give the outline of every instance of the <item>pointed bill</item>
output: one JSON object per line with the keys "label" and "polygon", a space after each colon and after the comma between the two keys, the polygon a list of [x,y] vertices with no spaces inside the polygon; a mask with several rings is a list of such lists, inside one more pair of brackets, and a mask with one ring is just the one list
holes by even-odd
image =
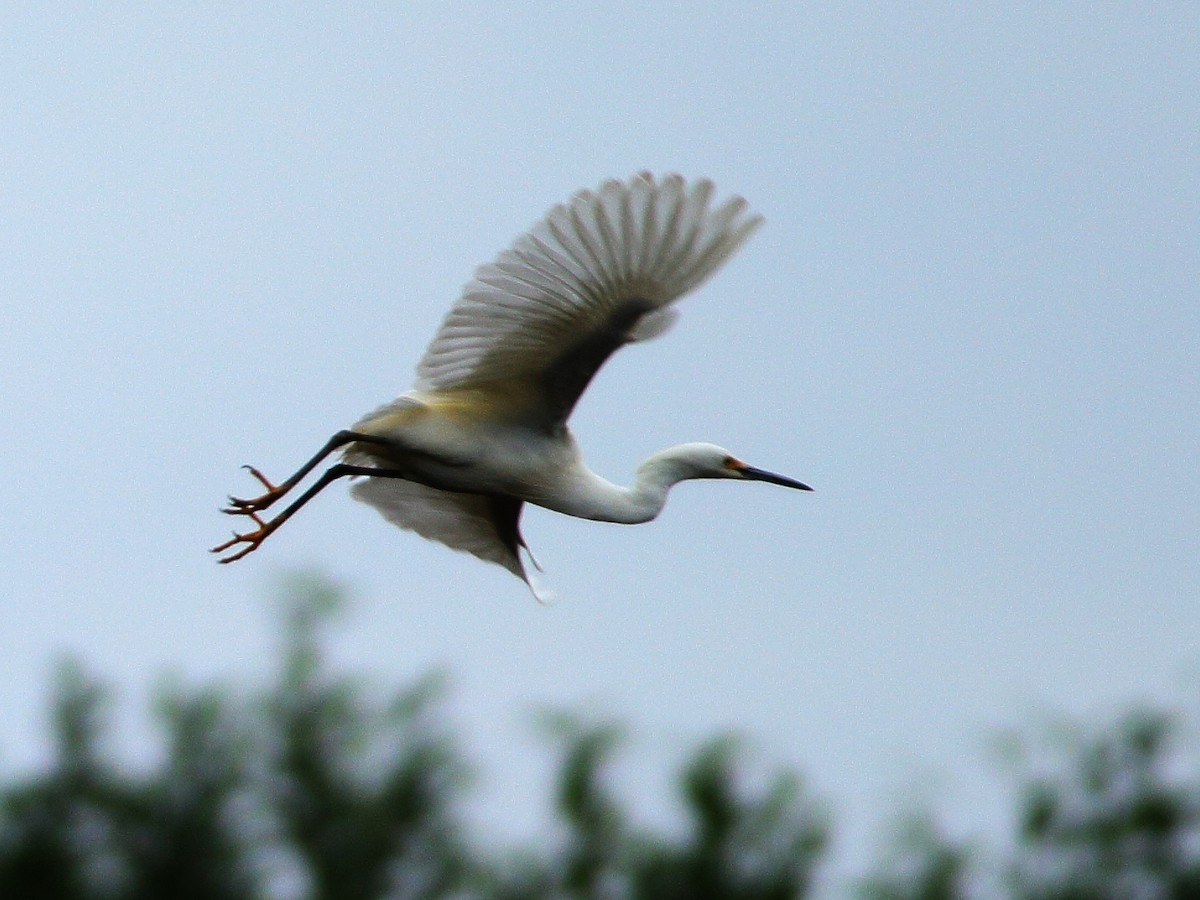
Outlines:
{"label": "pointed bill", "polygon": [[736,469],[745,479],[761,481],[790,488],[807,491],[813,491],[813,488],[806,484],[797,480],[748,465],[742,465]]}

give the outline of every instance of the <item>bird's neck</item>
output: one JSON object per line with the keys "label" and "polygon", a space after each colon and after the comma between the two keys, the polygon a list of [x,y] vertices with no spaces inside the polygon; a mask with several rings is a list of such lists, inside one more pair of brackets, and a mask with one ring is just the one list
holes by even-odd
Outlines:
{"label": "bird's neck", "polygon": [[580,469],[577,490],[572,492],[570,507],[559,510],[583,518],[625,524],[640,524],[656,518],[664,507],[670,487],[692,476],[684,464],[672,455],[672,450],[668,449],[649,457],[638,469],[631,485],[625,487],[614,484],[587,469]]}

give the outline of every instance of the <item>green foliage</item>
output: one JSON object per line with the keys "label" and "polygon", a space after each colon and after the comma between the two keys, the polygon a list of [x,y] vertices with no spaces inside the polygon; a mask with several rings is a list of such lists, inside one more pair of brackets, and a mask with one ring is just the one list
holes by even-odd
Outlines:
{"label": "green foliage", "polygon": [[813,871],[824,848],[827,832],[823,816],[801,792],[793,776],[778,774],[760,794],[743,789],[736,766],[740,755],[735,741],[722,737],[700,748],[684,768],[679,785],[688,820],[684,836],[674,840],[633,826],[609,782],[608,765],[622,732],[612,724],[586,725],[569,716],[558,716],[553,725],[562,747],[555,802],[564,830],[563,842],[547,856],[525,855],[515,871],[493,880],[486,895],[495,898],[542,898],[546,900],[603,900],[607,898],[765,900],[806,897]]}
{"label": "green foliage", "polygon": [[90,863],[86,830],[104,778],[98,767],[96,745],[101,695],[76,666],[64,665],[60,670],[53,718],[57,759],[50,775],[8,788],[0,801],[0,880],[5,895],[34,898],[88,897]]}
{"label": "green foliage", "polygon": [[[1175,723],[1164,713],[1141,710],[1097,734],[1073,727],[1065,735],[1058,753],[1067,757],[1065,769],[1060,763],[1048,773],[1031,775],[1021,793],[1020,836],[1025,849],[1014,867],[1013,880],[1016,896],[1030,900],[1074,900],[1078,898],[1200,898],[1200,776],[1193,758],[1186,760],[1173,744]],[[1173,778],[1172,768],[1189,774]]]}
{"label": "green foliage", "polygon": [[431,707],[436,698],[436,684],[428,681],[380,706],[371,706],[352,682],[331,676],[320,653],[320,629],[336,611],[335,593],[319,583],[306,595],[300,591],[285,611],[287,639],[279,685],[269,693],[261,713],[267,768],[260,800],[274,824],[279,849],[296,856],[313,895],[328,900],[366,900],[378,897],[418,900],[445,896],[464,881],[467,869],[466,854],[458,839],[461,829],[452,809],[465,773],[448,737],[439,732]]}
{"label": "green foliage", "polygon": [[825,817],[815,804],[803,797],[798,780],[788,773],[778,774],[757,796],[739,788],[737,743],[730,738],[716,738],[701,748],[682,772],[681,786],[692,826],[687,840],[673,844],[659,842],[648,849],[637,876],[637,897],[749,900],[784,900],[807,895],[817,863],[826,845],[828,833]]}
{"label": "green foliage", "polygon": [[[558,839],[514,853],[469,841],[461,814],[467,771],[439,710],[443,692],[436,678],[378,699],[360,683],[335,673],[322,653],[324,632],[339,610],[340,591],[311,577],[291,584],[282,613],[284,640],[274,683],[259,691],[163,689],[156,706],[165,755],[144,773],[120,766],[105,746],[109,697],[76,663],[61,665],[53,707],[54,757],[46,774],[0,786],[0,900],[147,900],[170,897],[185,900],[435,900],[795,900],[809,896],[829,843],[828,816],[792,773],[753,773],[738,740],[724,735],[702,745],[685,761],[676,782],[684,820],[666,833],[645,828],[612,782],[611,763],[624,735],[621,728],[561,714],[550,720],[560,755],[554,796]],[[1181,734],[1183,718],[1144,710],[1105,729],[1071,731],[1063,742],[1027,744],[1042,751],[1035,766],[1029,752],[1021,776],[1016,850],[1006,865],[1005,895],[1027,900],[1091,900],[1095,898],[1200,899],[1200,766]],[[867,900],[948,900],[985,895],[979,886],[1004,880],[973,867],[978,857],[947,837],[932,817],[905,819],[894,845],[856,892]]]}
{"label": "green foliage", "polygon": [[244,750],[224,701],[215,694],[167,697],[159,709],[170,752],[163,768],[147,776],[121,774],[100,754],[103,692],[73,664],[62,665],[54,711],[56,760],[50,775],[7,789],[0,801],[0,896],[30,898],[118,898],[122,900],[219,897],[232,899],[257,897],[246,847],[230,816],[232,800],[243,784]]}
{"label": "green foliage", "polygon": [[613,726],[587,727],[564,721],[562,734],[565,750],[558,778],[556,808],[567,827],[567,838],[559,856],[559,863],[548,862],[547,867],[557,871],[558,893],[566,896],[584,898],[603,897],[606,885],[627,881],[629,861],[628,827],[619,805],[604,782],[604,765],[620,737],[619,730]]}
{"label": "green foliage", "polygon": [[935,822],[926,816],[917,816],[904,821],[889,855],[882,861],[879,872],[863,883],[860,893],[864,900],[957,900],[969,896],[967,881],[968,852],[943,834]]}

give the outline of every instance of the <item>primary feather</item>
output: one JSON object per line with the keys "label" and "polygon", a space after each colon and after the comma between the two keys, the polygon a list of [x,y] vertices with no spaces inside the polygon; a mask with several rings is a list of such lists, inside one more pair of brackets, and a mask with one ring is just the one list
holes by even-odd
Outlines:
{"label": "primary feather", "polygon": [[492,263],[480,267],[444,320],[417,369],[416,391],[441,391],[529,379],[544,390],[548,426],[561,425],[597,369],[622,344],[659,335],[670,323],[669,305],[700,284],[731,256],[763,220],[760,216],[746,214],[747,204],[738,196],[710,209],[713,184],[704,178],[688,184],[680,175],[670,175],[659,181],[645,172],[625,182],[609,180],[596,191],[580,191],[568,203],[558,205]]}

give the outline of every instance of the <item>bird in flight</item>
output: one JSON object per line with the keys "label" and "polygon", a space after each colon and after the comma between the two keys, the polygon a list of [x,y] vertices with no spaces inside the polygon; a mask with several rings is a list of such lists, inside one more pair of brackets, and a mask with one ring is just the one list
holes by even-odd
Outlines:
{"label": "bird in flight", "polygon": [[[713,206],[713,182],[642,173],[626,181],[608,180],[595,191],[583,190],[556,207],[493,262],[480,267],[446,317],[419,364],[414,388],[337,433],[293,475],[276,485],[255,468],[246,467],[265,492],[250,499],[231,497],[224,513],[246,517],[254,527],[213,548],[225,564],[245,557],[330,483],[345,477],[358,478],[351,492],[397,526],[507,568],[538,594],[524,560],[537,567],[520,532],[519,519],[525,502],[586,519],[629,524],[651,521],[662,511],[669,489],[682,480],[712,478],[767,482],[808,492],[809,485],[746,464],[724,449],[710,443],[686,443],[656,453],[641,463],[631,487],[615,486],[586,467],[566,420],[599,367],[621,346],[661,335],[676,318],[675,302],[707,280],[763,222],[739,196]],[[260,515],[295,489],[321,462],[339,449],[343,455],[273,519]]]}

